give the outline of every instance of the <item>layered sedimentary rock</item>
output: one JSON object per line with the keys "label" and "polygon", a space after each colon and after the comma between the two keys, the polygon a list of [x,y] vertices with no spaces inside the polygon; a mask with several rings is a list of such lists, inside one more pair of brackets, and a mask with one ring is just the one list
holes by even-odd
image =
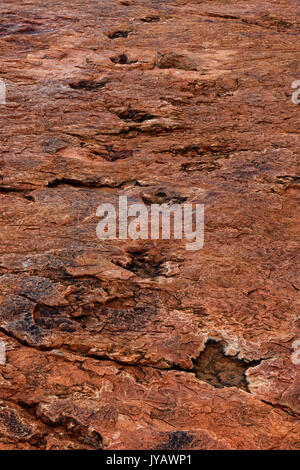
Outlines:
{"label": "layered sedimentary rock", "polygon": [[[300,378],[298,358],[292,348],[299,337],[299,153],[300,107],[292,103],[292,83],[299,78],[299,6],[297,0],[241,1],[122,0],[24,1],[2,0],[0,8],[0,76],[6,83],[6,104],[0,104],[0,181],[1,225],[0,240],[0,449],[299,449]],[[184,240],[98,240],[96,208],[102,203],[118,204],[118,196],[127,196],[129,203],[158,204],[205,204],[205,241],[202,250],[188,252]]]}

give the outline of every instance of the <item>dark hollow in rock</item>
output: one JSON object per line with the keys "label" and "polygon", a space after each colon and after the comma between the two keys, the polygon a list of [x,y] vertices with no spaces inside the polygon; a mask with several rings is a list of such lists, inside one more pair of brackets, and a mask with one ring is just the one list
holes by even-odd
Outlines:
{"label": "dark hollow in rock", "polygon": [[126,54],[124,53],[121,54],[117,56],[109,58],[113,63],[118,64],[125,65],[129,65],[137,62],[137,60],[130,60]]}
{"label": "dark hollow in rock", "polygon": [[133,109],[127,109],[127,110],[117,113],[116,113],[119,118],[125,121],[131,121],[139,123],[143,122],[147,120],[151,120],[156,118],[156,116],[154,115],[141,110]]}
{"label": "dark hollow in rock", "polygon": [[223,351],[223,347],[222,343],[213,341],[208,341],[206,348],[194,362],[194,371],[197,377],[202,380],[209,383],[217,388],[230,387],[236,387],[249,392],[245,373],[248,368],[258,365],[260,361],[255,361],[247,362],[231,356],[226,356]]}
{"label": "dark hollow in rock", "polygon": [[87,80],[81,80],[76,83],[71,83],[69,84],[70,88],[78,90],[93,91],[95,91],[99,89],[104,87],[107,84],[108,80],[104,79],[99,81]]}
{"label": "dark hollow in rock", "polygon": [[160,275],[160,271],[161,261],[154,259],[153,255],[148,254],[147,252],[141,251],[138,251],[131,253],[132,259],[131,263],[125,268],[143,278],[153,278]]}
{"label": "dark hollow in rock", "polygon": [[160,21],[160,17],[158,16],[149,16],[139,19],[143,22],[147,23],[158,22]]}
{"label": "dark hollow in rock", "polygon": [[112,146],[106,146],[106,152],[100,155],[104,158],[104,159],[111,162],[116,161],[121,159],[125,159],[131,157],[132,157],[133,152],[130,150],[114,150]]}
{"label": "dark hollow in rock", "polygon": [[125,37],[123,38],[127,38],[131,31],[129,30],[118,30],[108,34],[108,37],[111,39],[115,39]]}

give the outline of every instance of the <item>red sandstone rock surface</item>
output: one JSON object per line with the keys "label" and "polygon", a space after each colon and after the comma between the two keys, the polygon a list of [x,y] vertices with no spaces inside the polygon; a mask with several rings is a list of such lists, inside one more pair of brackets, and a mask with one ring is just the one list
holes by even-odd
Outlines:
{"label": "red sandstone rock surface", "polygon": [[[292,362],[292,344],[299,336],[299,185],[299,154],[300,106],[293,105],[291,83],[300,78],[299,59],[300,10],[298,0],[241,1],[151,0],[39,1],[2,0],[0,8],[0,75],[7,85],[7,104],[0,106],[0,199],[1,203],[0,262],[0,449],[299,449],[300,366]],[[134,203],[190,202],[205,204],[205,245],[201,251],[186,251],[184,241],[138,240],[100,241],[96,235],[96,209],[102,202],[116,203],[121,194]]]}

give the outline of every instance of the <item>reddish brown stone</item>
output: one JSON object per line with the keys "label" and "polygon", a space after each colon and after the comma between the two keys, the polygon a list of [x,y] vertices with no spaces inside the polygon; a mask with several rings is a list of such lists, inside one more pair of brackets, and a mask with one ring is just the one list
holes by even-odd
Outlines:
{"label": "reddish brown stone", "polygon": [[[298,364],[292,360],[292,343],[299,338],[299,246],[296,239],[299,223],[299,153],[300,107],[292,104],[292,83],[299,78],[299,5],[293,0],[251,2],[174,0],[151,2],[144,0],[87,2],[83,0],[48,2],[2,0],[0,8],[0,76],[7,85],[7,105],[0,105],[0,224],[0,449],[299,449],[300,378]],[[131,202],[156,203],[205,203],[205,243],[202,251],[186,251],[184,240],[130,240],[100,241],[96,235],[96,210],[100,203],[117,203],[119,195],[127,196]]]}

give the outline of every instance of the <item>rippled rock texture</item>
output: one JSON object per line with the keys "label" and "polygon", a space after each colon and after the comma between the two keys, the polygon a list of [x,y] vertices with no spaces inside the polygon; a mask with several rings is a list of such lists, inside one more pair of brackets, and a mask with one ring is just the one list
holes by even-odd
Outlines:
{"label": "rippled rock texture", "polygon": [[[6,105],[0,105],[0,219],[0,449],[299,449],[300,377],[292,346],[299,337],[299,171],[300,107],[292,103],[292,83],[300,78],[299,59],[300,10],[298,0],[241,1],[151,0],[56,0],[2,0],[0,8],[0,75],[7,87]],[[100,241],[96,235],[96,208],[103,203],[117,203],[119,196],[127,196],[130,202],[156,203],[191,202],[205,205],[205,241],[203,250],[187,251],[183,240],[130,240]]]}

